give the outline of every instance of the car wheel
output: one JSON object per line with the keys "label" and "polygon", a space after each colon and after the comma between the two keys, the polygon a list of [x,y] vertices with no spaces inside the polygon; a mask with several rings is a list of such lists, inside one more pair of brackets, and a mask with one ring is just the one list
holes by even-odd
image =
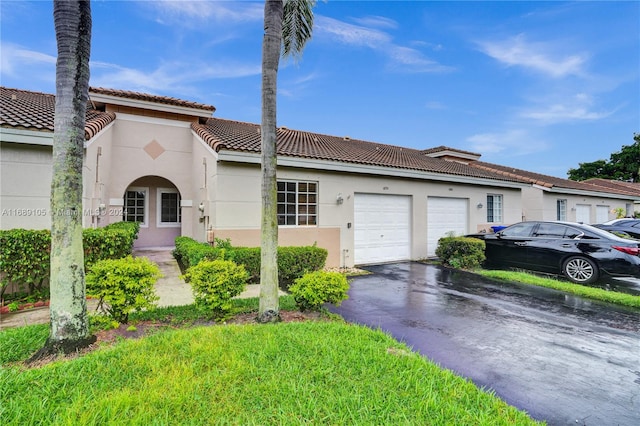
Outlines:
{"label": "car wheel", "polygon": [[582,257],[571,257],[563,264],[563,274],[571,281],[578,284],[587,284],[595,282],[598,277],[598,269],[596,264],[588,258]]}

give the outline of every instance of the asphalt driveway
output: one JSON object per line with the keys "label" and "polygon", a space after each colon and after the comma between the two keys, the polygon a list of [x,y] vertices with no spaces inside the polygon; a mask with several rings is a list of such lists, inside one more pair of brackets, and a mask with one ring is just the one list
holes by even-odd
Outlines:
{"label": "asphalt driveway", "polygon": [[366,267],[374,274],[353,278],[349,297],[339,308],[330,308],[349,321],[384,330],[442,366],[471,379],[478,385],[490,389],[507,402],[526,411],[534,418],[547,421],[549,425],[640,425],[640,314],[636,311],[584,299],[553,290],[517,284],[495,282],[469,273],[417,262]]}

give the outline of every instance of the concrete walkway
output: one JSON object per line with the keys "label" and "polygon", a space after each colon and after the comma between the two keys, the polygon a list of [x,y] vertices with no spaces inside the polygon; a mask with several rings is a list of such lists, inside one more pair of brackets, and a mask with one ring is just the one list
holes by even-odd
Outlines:
{"label": "concrete walkway", "polygon": [[[146,257],[158,265],[163,275],[157,282],[155,286],[156,293],[160,298],[158,302],[158,307],[188,305],[194,303],[192,288],[180,278],[181,273],[178,265],[171,253],[174,247],[158,247],[134,250],[134,257]],[[7,314],[0,314],[0,329],[43,323],[49,323],[49,308],[45,306]],[[247,285],[244,292],[236,297],[243,298],[259,297],[259,284]],[[97,305],[97,300],[89,299],[87,303],[89,312],[95,312]]]}

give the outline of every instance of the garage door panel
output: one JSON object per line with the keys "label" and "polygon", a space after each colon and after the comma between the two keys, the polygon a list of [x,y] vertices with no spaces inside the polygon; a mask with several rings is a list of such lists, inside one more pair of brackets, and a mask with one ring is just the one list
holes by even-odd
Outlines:
{"label": "garage door panel", "polygon": [[427,200],[427,256],[434,256],[439,239],[451,233],[455,235],[464,235],[468,233],[468,199],[462,198],[428,197]]}
{"label": "garage door panel", "polygon": [[591,205],[580,204],[576,204],[576,222],[580,222],[582,223],[589,224],[591,223],[590,214],[591,209]]}
{"label": "garage door panel", "polygon": [[356,264],[366,264],[405,260],[410,259],[410,208],[411,204],[409,196],[370,194],[356,194],[354,202],[354,244],[355,252],[354,259]]}

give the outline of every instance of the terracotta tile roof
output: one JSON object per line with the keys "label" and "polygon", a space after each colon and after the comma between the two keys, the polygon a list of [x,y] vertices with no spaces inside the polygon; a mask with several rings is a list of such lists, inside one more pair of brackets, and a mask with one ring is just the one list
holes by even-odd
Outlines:
{"label": "terracotta tile roof", "polygon": [[468,155],[473,156],[477,156],[478,158],[481,154],[476,153],[459,149],[445,146],[440,146],[436,147],[423,150],[421,151],[425,154],[431,154],[443,151],[450,151]]}
{"label": "terracotta tile roof", "polygon": [[631,195],[640,196],[640,182],[630,182],[613,180],[594,178],[583,181],[584,183],[598,186],[599,187],[603,187],[609,189],[615,189],[623,191],[628,191]]}
{"label": "terracotta tile roof", "polygon": [[[420,171],[466,177],[535,184],[550,188],[556,187],[570,189],[611,193],[629,196],[639,196],[636,184],[615,181],[601,182],[577,182],[498,165],[473,160],[467,164],[431,157],[426,154],[447,150],[475,156],[479,154],[441,146],[425,150],[420,150],[289,129],[282,127],[277,130],[277,155]],[[53,132],[55,95],[0,87],[0,127],[6,127],[48,132]],[[260,126],[256,124],[213,118],[209,118],[205,124],[192,123],[192,129],[216,151],[225,150],[259,153],[261,143]],[[97,88],[91,88],[90,92],[199,109],[216,110],[213,106],[171,98],[126,91]],[[85,138],[90,139],[116,119],[115,113],[98,111],[89,103],[86,115]]]}
{"label": "terracotta tile roof", "polygon": [[12,89],[0,87],[0,126],[33,130],[54,131],[54,124],[55,96],[50,94]]}
{"label": "terracotta tile roof", "polygon": [[[423,151],[401,147],[289,129],[281,127],[277,129],[277,153],[281,156],[315,159],[376,166],[389,167],[478,178],[525,183],[521,178],[502,175],[496,172],[427,156]],[[209,118],[206,124],[192,124],[192,129],[216,151],[225,150],[259,153],[261,148],[260,125],[217,118]]]}
{"label": "terracotta tile roof", "polygon": [[212,105],[204,104],[195,102],[187,101],[171,97],[154,95],[131,91],[120,90],[98,87],[89,87],[89,94],[93,93],[129,99],[133,99],[175,106],[206,110],[210,110],[212,114],[217,109]]}
{"label": "terracotta tile roof", "polygon": [[[628,190],[615,187],[607,187],[602,185],[598,185],[564,179],[556,177],[527,171],[520,169],[478,161],[469,163],[470,166],[484,170],[493,171],[507,177],[519,178],[533,184],[549,188],[557,188],[586,191],[610,193],[628,196],[634,194]],[[639,196],[636,192],[635,196]]]}
{"label": "terracotta tile roof", "polygon": [[91,109],[87,109],[86,113],[85,130],[85,140],[89,140],[93,137],[103,129],[110,123],[114,121],[116,117],[116,114],[112,112],[104,112]]}
{"label": "terracotta tile roof", "polygon": [[[0,127],[9,127],[18,129],[54,132],[55,95],[0,87]],[[90,102],[86,112],[85,139],[90,139],[111,122],[115,120],[115,114],[111,112],[104,112],[91,109]]]}

